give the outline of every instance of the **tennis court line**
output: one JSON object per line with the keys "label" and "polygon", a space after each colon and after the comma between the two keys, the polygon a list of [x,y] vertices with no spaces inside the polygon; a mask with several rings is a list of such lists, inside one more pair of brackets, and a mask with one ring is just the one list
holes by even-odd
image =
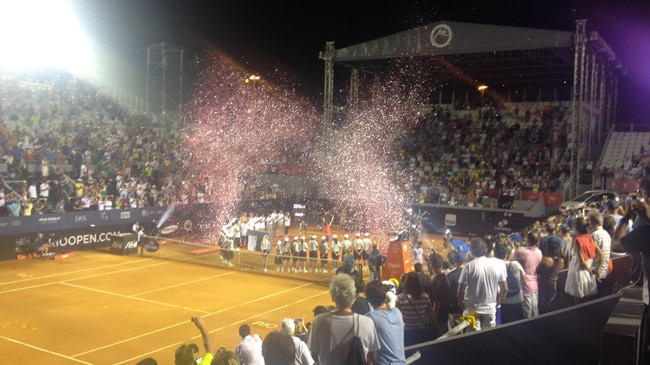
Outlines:
{"label": "tennis court line", "polygon": [[[217,332],[237,324],[253,318],[259,316],[271,313],[297,303],[311,299],[325,294],[329,294],[329,290],[327,290],[322,292],[285,305],[273,309],[268,311],[259,313],[255,315],[251,316],[244,320],[237,321],[209,331],[210,334]],[[197,335],[185,341],[177,342],[157,349],[138,356],[115,363],[114,365],[119,365],[135,361],[153,354],[159,351],[174,347],[177,347],[182,344],[201,338],[201,335]],[[221,310],[203,317],[209,316],[223,312]],[[301,288],[311,284],[305,284],[299,287]],[[291,290],[286,290],[276,294],[280,294]],[[187,321],[180,324],[187,324],[191,321]],[[272,294],[266,297],[274,296]],[[254,302],[253,300],[246,303]]]}
{"label": "tennis court line", "polygon": [[71,357],[55,352],[47,350],[46,349],[35,346],[19,341],[4,336],[0,336],[0,338],[16,344],[31,348],[36,350],[50,354],[69,360],[77,362],[82,364],[93,365],[95,364],[91,363]]}
{"label": "tennis court line", "polygon": [[[64,283],[70,281],[81,280],[90,278],[100,276],[134,270],[156,266],[164,264],[167,264],[167,261],[162,263],[157,263],[149,265],[126,269],[117,271],[105,272],[94,275],[87,276],[55,282],[50,282],[42,284],[25,287],[2,291],[0,291],[0,294],[12,293],[13,292],[32,289],[50,285],[55,284],[59,284]],[[62,275],[67,275],[71,273],[61,273],[63,274],[58,274],[43,276],[37,278],[33,278],[16,281],[12,283],[19,283],[24,281],[37,279],[50,278]],[[80,270],[79,272],[88,271],[86,270]],[[116,266],[114,265],[109,265],[108,267]],[[94,270],[93,268],[88,270]]]}
{"label": "tennis court line", "polygon": [[[28,281],[41,279],[54,278],[60,276],[86,272],[87,271],[109,268],[117,266],[128,265],[134,263],[143,262],[141,261],[132,261],[128,262],[121,263],[94,267],[75,271],[71,271],[63,273],[52,274],[43,276],[33,277],[17,280],[5,282],[0,282],[0,285],[6,285],[20,283]],[[141,267],[146,267],[165,264],[169,262],[163,262],[157,261],[160,263],[151,265],[143,266]],[[154,260],[152,259],[145,259],[148,260]]]}
{"label": "tennis court line", "polygon": [[[129,338],[93,349],[77,354],[73,355],[73,357],[81,356],[134,340],[138,339],[183,325],[187,325],[191,321],[183,321],[183,322],[171,325],[152,331]],[[252,303],[266,299],[274,296],[281,295],[289,292],[294,291],[313,284],[311,283],[305,283],[305,284],[262,297],[243,303],[220,309],[219,311],[208,313],[202,317],[205,318],[214,315],[237,308],[243,305]],[[160,348],[152,352],[142,355],[120,362],[116,363],[116,365],[130,362],[152,353],[181,344],[188,340],[183,341],[174,343]],[[235,322],[228,325],[220,327],[217,329],[209,332],[212,333],[223,329],[239,322]],[[269,313],[287,306],[286,305],[264,313]],[[308,299],[324,294],[320,293],[306,299]],[[197,336],[190,339],[201,337]]]}

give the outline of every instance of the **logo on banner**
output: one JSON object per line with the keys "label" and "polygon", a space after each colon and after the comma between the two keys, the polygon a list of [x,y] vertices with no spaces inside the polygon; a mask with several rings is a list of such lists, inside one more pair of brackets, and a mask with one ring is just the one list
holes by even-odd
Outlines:
{"label": "logo on banner", "polygon": [[509,223],[508,220],[504,219],[500,221],[496,224],[500,227],[503,227],[507,225]]}
{"label": "logo on banner", "polygon": [[457,216],[454,214],[447,214],[446,213],[444,222],[445,226],[449,227],[453,227],[456,226],[457,220]]}
{"label": "logo on banner", "polygon": [[437,48],[443,48],[447,46],[451,42],[453,34],[451,27],[446,24],[440,24],[433,28],[430,34],[430,41],[433,46]]}
{"label": "logo on banner", "polygon": [[154,252],[158,251],[159,247],[160,247],[159,244],[156,240],[147,240],[144,245],[144,249],[149,252]]}
{"label": "logo on banner", "polygon": [[107,213],[103,212],[100,213],[100,218],[103,220],[108,220],[109,218]]}
{"label": "logo on banner", "polygon": [[159,232],[162,234],[168,234],[172,233],[178,229],[178,226],[176,225],[171,225],[164,228]]}
{"label": "logo on banner", "polygon": [[130,211],[124,211],[120,212],[120,219],[129,219],[130,217]]}
{"label": "logo on banner", "polygon": [[75,216],[75,222],[85,222],[87,221],[87,217],[86,215],[82,215],[80,216]]}

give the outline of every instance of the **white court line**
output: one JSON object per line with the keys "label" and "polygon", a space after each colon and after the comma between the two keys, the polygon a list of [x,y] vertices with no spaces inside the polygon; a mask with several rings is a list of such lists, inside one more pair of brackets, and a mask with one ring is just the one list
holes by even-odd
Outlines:
{"label": "white court line", "polygon": [[198,282],[212,279],[236,273],[236,271],[230,271],[228,272],[216,275],[206,277],[190,281],[183,282],[178,284],[168,286],[148,291],[132,294],[134,296],[139,296],[147,294],[165,290],[172,288],[189,284]]}
{"label": "white court line", "polygon": [[[129,264],[141,262],[142,261],[132,261],[123,263],[107,265],[103,266],[99,266],[91,268],[74,271],[70,271],[63,273],[53,274],[42,276],[33,277],[25,279],[18,280],[5,282],[0,282],[0,285],[5,285],[17,283],[21,283],[26,281],[42,279],[51,278],[67,275],[102,269],[114,267],[114,266],[129,265]],[[153,265],[149,265],[147,266],[141,266],[144,267],[154,266]],[[169,262],[164,262],[159,264],[165,264]],[[146,260],[152,260],[151,258]]]}
{"label": "white court line", "polygon": [[96,289],[91,288],[79,285],[72,284],[67,282],[59,282],[58,284],[74,287],[80,289],[86,290],[108,295],[145,302],[169,307],[187,310],[199,312],[204,313],[210,313],[205,311],[188,307],[170,304],[142,298],[131,296],[133,295],[125,295],[107,291]]}
{"label": "white court line", "polygon": [[4,336],[0,336],[0,338],[8,341],[40,351],[73,361],[77,362],[82,364],[93,365],[93,363],[86,362],[81,360],[58,353],[54,352],[38,347],[19,341]]}
{"label": "white court line", "polygon": [[[183,321],[183,322],[164,327],[156,330],[145,333],[110,344],[105,345],[97,348],[73,355],[73,357],[77,357],[101,350],[137,339],[154,334],[176,327],[183,325],[187,325],[190,321]],[[243,303],[218,310],[218,311],[209,313],[203,316],[204,318],[237,308],[242,305],[257,302],[274,296],[286,294],[285,293],[300,289],[307,286],[312,285],[312,283],[307,283],[294,288],[288,289]],[[176,342],[176,343],[160,348],[157,351],[177,345],[184,342]],[[136,357],[117,364],[121,364],[125,362],[133,361],[135,359],[140,358],[141,354],[139,357]],[[217,329],[220,330],[229,326],[224,326]],[[321,293],[314,296],[323,295],[323,293]],[[214,330],[209,332],[211,333],[217,331]],[[282,308],[281,306],[275,310]]]}
{"label": "white court line", "polygon": [[[185,341],[177,342],[157,349],[123,361],[115,363],[114,365],[119,365],[132,362],[142,358],[146,357],[155,353],[162,350],[174,347],[177,347],[182,344],[202,337],[201,335],[197,335]],[[307,297],[302,299],[273,309],[265,312],[262,312],[247,318],[246,320],[249,320],[254,317],[274,312],[281,309],[285,308],[296,303],[298,303],[320,296],[325,294],[329,294],[329,291],[324,291],[324,292]],[[231,323],[210,331],[208,332],[211,334],[222,330],[237,324],[246,321],[241,319],[241,321],[231,322]],[[211,313],[203,318],[220,313],[221,311]],[[184,322],[180,324],[186,324],[189,322]]]}
{"label": "white court line", "polygon": [[[100,273],[95,275],[85,276],[77,278],[62,281],[58,282],[53,282],[25,287],[18,288],[4,291],[0,291],[0,294],[4,294],[19,291],[25,290],[29,290],[35,288],[68,282],[79,280],[83,280],[99,276],[109,275],[122,272],[136,270],[161,265],[167,263],[157,263],[149,265],[135,267],[133,268],[128,268],[123,270],[107,272]],[[60,276],[58,274],[56,275],[41,277],[39,278],[47,278],[56,276]],[[27,280],[16,281],[19,282],[25,281],[30,279],[25,279]]]}

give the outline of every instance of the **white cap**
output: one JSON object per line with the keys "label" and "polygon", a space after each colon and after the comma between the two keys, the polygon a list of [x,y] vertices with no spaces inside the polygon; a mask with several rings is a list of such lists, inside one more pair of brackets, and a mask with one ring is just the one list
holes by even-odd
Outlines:
{"label": "white cap", "polygon": [[333,237],[333,239],[337,239],[337,235],[335,234],[331,237]]}
{"label": "white cap", "polygon": [[356,237],[360,237],[360,233],[356,233]]}
{"label": "white cap", "polygon": [[294,236],[294,240],[298,240],[299,238],[296,236]]}
{"label": "white cap", "polygon": [[366,237],[370,236],[369,235],[369,233],[367,232],[363,235]]}
{"label": "white cap", "polygon": [[326,236],[322,236],[321,238],[322,240],[326,240],[328,238]]}
{"label": "white cap", "polygon": [[301,236],[301,240],[305,240],[305,236]]}
{"label": "white cap", "polygon": [[310,238],[315,239],[317,238],[317,235],[311,235],[313,236]]}
{"label": "white cap", "polygon": [[349,238],[348,234],[345,234],[344,237],[344,239],[348,239]]}

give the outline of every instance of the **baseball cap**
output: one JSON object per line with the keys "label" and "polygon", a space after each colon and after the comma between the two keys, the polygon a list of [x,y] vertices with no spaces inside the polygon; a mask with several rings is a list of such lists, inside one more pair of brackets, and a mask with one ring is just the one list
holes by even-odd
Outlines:
{"label": "baseball cap", "polygon": [[517,242],[522,242],[522,238],[520,234],[518,233],[513,233],[509,235],[510,239]]}

